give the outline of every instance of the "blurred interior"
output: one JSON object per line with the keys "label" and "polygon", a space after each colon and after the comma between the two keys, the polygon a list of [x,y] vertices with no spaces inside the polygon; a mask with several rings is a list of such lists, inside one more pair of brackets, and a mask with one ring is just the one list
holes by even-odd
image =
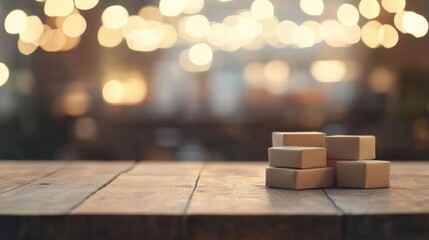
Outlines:
{"label": "blurred interior", "polygon": [[123,1],[103,0],[31,0],[25,1],[1,0],[0,13],[3,24],[0,33],[0,159],[190,160],[266,160],[272,131],[323,131],[329,134],[376,134],[378,159],[429,159],[429,58],[428,23],[429,3],[422,0],[364,0],[360,1],[320,0],[170,0],[152,1],[130,0]]}

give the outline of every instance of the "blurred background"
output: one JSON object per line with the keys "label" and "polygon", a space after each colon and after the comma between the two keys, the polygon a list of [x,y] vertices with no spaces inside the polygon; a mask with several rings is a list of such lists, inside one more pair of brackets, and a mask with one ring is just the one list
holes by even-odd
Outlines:
{"label": "blurred background", "polygon": [[323,131],[329,134],[376,134],[378,159],[429,159],[429,51],[428,30],[429,2],[421,0],[363,0],[359,1],[321,0],[168,0],[154,1],[132,0],[1,0],[0,5],[1,30],[0,36],[0,159],[40,159],[159,160],[266,160],[272,131]]}

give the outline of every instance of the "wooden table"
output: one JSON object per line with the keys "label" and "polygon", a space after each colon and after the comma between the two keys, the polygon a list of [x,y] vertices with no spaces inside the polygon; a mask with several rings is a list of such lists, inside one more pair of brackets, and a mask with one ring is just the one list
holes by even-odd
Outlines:
{"label": "wooden table", "polygon": [[391,187],[387,189],[359,190],[355,189],[293,190],[272,189],[264,187],[264,171],[267,163],[259,162],[183,162],[90,162],[86,161],[60,162],[25,161],[0,161],[0,239],[269,239],[429,239],[429,162],[394,162],[392,166]]}

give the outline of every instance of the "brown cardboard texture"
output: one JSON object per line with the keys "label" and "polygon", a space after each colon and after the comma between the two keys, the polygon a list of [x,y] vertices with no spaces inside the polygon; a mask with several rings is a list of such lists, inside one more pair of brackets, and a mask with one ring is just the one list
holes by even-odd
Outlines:
{"label": "brown cardboard texture", "polygon": [[283,146],[294,146],[317,147],[325,147],[325,133],[319,132],[273,132],[272,135],[272,139],[273,145],[274,147]]}
{"label": "brown cardboard texture", "polygon": [[356,188],[385,188],[389,187],[390,183],[390,161],[370,160],[366,160],[364,161],[338,161],[336,174],[337,174],[337,187]]}
{"label": "brown cardboard texture", "polygon": [[329,187],[333,186],[333,168],[324,168],[302,169],[275,168],[274,168],[266,168],[266,186],[271,187],[279,188],[298,189],[303,189],[322,188]]}
{"label": "brown cardboard texture", "polygon": [[309,168],[326,167],[326,149],[319,147],[272,147],[268,149],[269,162],[269,166],[273,167],[296,168],[302,168],[300,169]]}
{"label": "brown cardboard texture", "polygon": [[376,145],[375,136],[364,136],[342,135],[337,135],[333,136],[327,136],[326,138],[327,160],[368,160],[375,159]]}

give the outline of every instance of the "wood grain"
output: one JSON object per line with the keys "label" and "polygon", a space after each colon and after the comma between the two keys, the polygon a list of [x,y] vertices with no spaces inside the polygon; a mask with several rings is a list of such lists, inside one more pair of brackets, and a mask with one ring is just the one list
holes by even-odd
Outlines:
{"label": "wood grain", "polygon": [[[194,239],[206,238],[211,239],[276,239],[280,238],[295,239],[312,239],[316,236],[321,239],[341,239],[341,229],[340,214],[326,196],[322,190],[305,190],[301,191],[265,188],[264,177],[266,163],[241,163],[207,163],[203,167],[197,187],[191,200],[187,214],[187,237]],[[311,227],[311,232],[307,229]]]}
{"label": "wood grain", "polygon": [[414,164],[392,163],[391,186],[387,189],[327,189],[326,192],[342,212],[344,216],[343,221],[345,225],[345,229],[346,239],[423,239],[429,239],[429,199],[429,163],[420,164],[412,165]]}
{"label": "wood grain", "polygon": [[132,170],[120,176],[107,186],[92,196],[75,209],[72,214],[95,214],[99,213],[108,214],[149,214],[172,215],[180,215],[184,213],[186,206],[195,186],[202,164],[201,162],[185,163],[172,163],[140,162]]}
{"label": "wood grain", "polygon": [[58,214],[66,214],[75,206],[91,194],[96,191],[110,180],[123,171],[131,167],[133,162],[71,162],[58,171],[48,176],[39,179],[21,187],[1,194],[0,201],[0,214],[7,215],[36,215],[41,214],[45,215]]}
{"label": "wood grain", "polygon": [[[172,163],[142,162],[133,168],[133,170],[121,175],[110,184],[92,196],[73,211],[73,215],[86,215],[85,217],[90,223],[91,228],[103,228],[106,222],[112,222],[116,223],[109,228],[104,230],[107,234],[104,236],[120,236],[121,233],[125,234],[131,238],[135,235],[137,239],[176,239],[183,236],[182,222],[184,213],[195,186],[202,164],[201,162]],[[126,233],[130,227],[136,233],[131,235]],[[107,215],[104,220],[96,215]],[[121,221],[118,221],[117,215],[121,215]],[[83,234],[78,234],[80,239]],[[75,233],[80,232],[76,229]]]}
{"label": "wood grain", "polygon": [[29,183],[35,180],[45,176],[56,171],[63,166],[64,166],[65,162],[55,161],[56,162],[50,161],[6,161],[2,160],[4,161],[0,161],[0,194],[11,190],[21,186]]}
{"label": "wood grain", "polygon": [[429,239],[429,162],[392,162],[391,188],[387,189],[358,189],[288,190],[265,188],[264,173],[267,163],[238,162],[234,163],[218,162],[209,163],[143,162],[135,165],[131,162],[73,162],[69,163],[20,162],[0,161],[0,189],[4,189],[0,196],[0,239],[117,239],[121,238],[134,239],[283,239]]}

